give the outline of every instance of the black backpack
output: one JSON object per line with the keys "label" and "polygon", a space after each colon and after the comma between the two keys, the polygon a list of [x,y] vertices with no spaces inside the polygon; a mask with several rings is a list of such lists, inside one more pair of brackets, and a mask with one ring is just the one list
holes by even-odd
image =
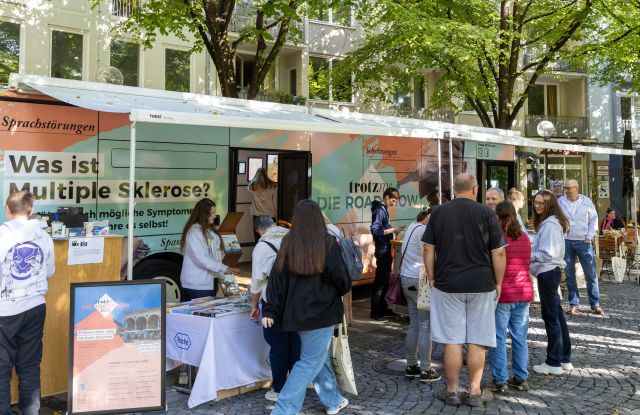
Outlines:
{"label": "black backpack", "polygon": [[362,257],[360,247],[350,239],[345,237],[343,232],[342,235],[336,235],[331,232],[329,233],[335,236],[340,247],[342,259],[348,274],[351,279],[354,280],[361,278],[364,267],[362,260]]}

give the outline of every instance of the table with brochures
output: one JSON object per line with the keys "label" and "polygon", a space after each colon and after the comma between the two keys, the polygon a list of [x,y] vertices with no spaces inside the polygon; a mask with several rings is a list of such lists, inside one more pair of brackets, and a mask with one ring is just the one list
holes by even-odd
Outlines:
{"label": "table with brochures", "polygon": [[218,391],[235,388],[271,379],[271,373],[268,361],[268,346],[264,339],[261,326],[249,318],[250,306],[241,303],[241,299],[203,299],[170,308],[166,320],[166,354],[169,359],[199,367],[188,401],[190,408],[218,398]]}

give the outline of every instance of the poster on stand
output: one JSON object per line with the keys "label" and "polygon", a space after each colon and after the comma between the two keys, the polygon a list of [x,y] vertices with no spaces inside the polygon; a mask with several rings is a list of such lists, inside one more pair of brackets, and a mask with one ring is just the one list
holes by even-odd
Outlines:
{"label": "poster on stand", "polygon": [[125,281],[71,284],[71,305],[69,335],[68,414],[108,414],[160,410],[165,408],[165,294],[165,282],[156,280]]}

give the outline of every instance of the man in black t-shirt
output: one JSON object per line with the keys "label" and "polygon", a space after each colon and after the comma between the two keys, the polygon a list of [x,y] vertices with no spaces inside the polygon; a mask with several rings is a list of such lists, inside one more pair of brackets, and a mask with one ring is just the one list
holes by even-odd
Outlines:
{"label": "man in black t-shirt", "polygon": [[470,379],[468,405],[477,406],[482,405],[483,395],[480,385],[485,359],[485,348],[496,346],[495,321],[495,306],[499,297],[506,264],[504,249],[506,242],[495,213],[489,208],[477,202],[478,184],[472,175],[464,173],[457,176],[454,182],[455,199],[434,209],[422,240],[425,244],[424,257],[427,274],[431,288],[431,329],[433,341],[445,344],[445,356],[444,369],[447,379],[447,388],[438,397],[448,404],[459,405],[462,399],[457,391],[462,363],[463,344],[468,344],[467,363]]}

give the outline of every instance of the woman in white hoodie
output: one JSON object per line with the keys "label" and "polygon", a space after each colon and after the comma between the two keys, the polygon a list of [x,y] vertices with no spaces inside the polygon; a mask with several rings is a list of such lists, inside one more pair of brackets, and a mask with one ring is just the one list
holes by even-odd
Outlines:
{"label": "woman in white hoodie", "polygon": [[536,194],[533,204],[533,223],[536,234],[532,243],[531,260],[531,273],[537,277],[542,316],[544,322],[548,340],[547,349],[547,356],[544,363],[532,366],[535,372],[544,374],[561,375],[563,371],[572,369],[571,358],[571,343],[568,328],[561,305],[561,299],[558,293],[558,289],[561,279],[561,269],[565,267],[564,255],[565,247],[564,237],[569,230],[569,222],[558,204],[555,194],[549,190],[542,190]]}
{"label": "woman in white hoodie", "polygon": [[217,283],[216,278],[225,274],[237,274],[240,270],[225,266],[222,262],[224,250],[223,242],[214,224],[216,213],[216,205],[212,200],[205,198],[197,203],[192,212],[190,217],[185,226],[182,235],[180,245],[184,258],[180,277],[184,299],[188,301],[192,299],[207,296],[215,296],[217,289]]}

